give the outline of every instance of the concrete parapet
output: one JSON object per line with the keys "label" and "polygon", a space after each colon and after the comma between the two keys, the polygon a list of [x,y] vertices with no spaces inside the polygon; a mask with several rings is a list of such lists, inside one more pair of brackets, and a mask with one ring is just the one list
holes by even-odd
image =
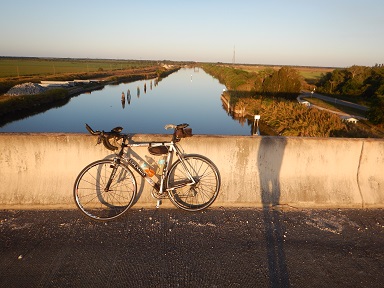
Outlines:
{"label": "concrete parapet", "polygon": [[[349,208],[384,207],[384,144],[384,140],[368,139],[316,138],[277,137],[273,136],[216,136],[196,135],[180,142],[186,153],[195,153],[205,155],[215,163],[220,171],[222,182],[221,192],[213,206],[241,206],[245,207],[275,205],[289,205],[297,207],[328,208]],[[113,156],[102,145],[96,146],[96,138],[87,134],[21,133],[0,133],[0,177],[1,181],[0,196],[0,208],[74,208],[73,191],[73,183],[80,170],[88,164],[96,160]],[[142,182],[137,174],[139,198],[135,207],[149,206],[154,207],[157,202],[150,195],[150,186]],[[136,141],[162,141],[170,139],[170,135],[136,135],[132,138]],[[137,148],[137,157],[142,158],[146,155],[151,156],[145,148]]]}

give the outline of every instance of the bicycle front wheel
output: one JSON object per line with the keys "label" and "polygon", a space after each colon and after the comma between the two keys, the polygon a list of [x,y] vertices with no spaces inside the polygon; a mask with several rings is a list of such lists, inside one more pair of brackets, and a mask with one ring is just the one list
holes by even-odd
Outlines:
{"label": "bicycle front wheel", "polygon": [[[220,189],[221,181],[219,171],[211,160],[201,155],[190,154],[192,155],[185,155],[183,161],[177,160],[172,166],[169,171],[167,182],[168,194],[171,201],[178,207],[187,211],[197,211],[202,210],[210,206],[214,202],[218,195]],[[191,175],[196,184],[191,184],[190,177]]]}
{"label": "bicycle front wheel", "polygon": [[128,167],[122,164],[117,164],[111,159],[97,161],[90,164],[81,171],[76,180],[74,186],[74,197],[77,207],[88,217],[94,220],[107,221],[119,217],[127,211],[133,204],[136,197],[137,189],[136,181],[134,176]]}

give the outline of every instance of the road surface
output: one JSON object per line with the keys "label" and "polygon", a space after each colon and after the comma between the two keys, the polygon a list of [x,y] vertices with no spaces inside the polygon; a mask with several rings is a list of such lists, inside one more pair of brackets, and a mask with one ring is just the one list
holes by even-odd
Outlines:
{"label": "road surface", "polygon": [[302,210],[283,207],[279,209],[212,208],[202,212],[192,213],[174,209],[132,209],[121,219],[107,224],[91,222],[81,216],[79,211],[0,211],[0,287],[216,287],[382,287],[384,280],[384,210]]}

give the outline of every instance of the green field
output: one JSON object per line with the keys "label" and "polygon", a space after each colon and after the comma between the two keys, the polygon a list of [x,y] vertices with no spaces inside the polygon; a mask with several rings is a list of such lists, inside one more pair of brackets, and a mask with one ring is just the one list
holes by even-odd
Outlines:
{"label": "green field", "polygon": [[68,73],[90,73],[100,71],[109,71],[139,68],[155,64],[155,62],[149,61],[123,60],[108,60],[86,59],[59,59],[37,58],[14,58],[0,57],[0,78],[17,77],[40,75],[54,75]]}
{"label": "green field", "polygon": [[[327,72],[331,72],[336,68],[316,67],[310,67],[292,66],[303,78],[311,80],[317,80],[321,78],[323,74],[326,74]],[[273,66],[253,65],[235,65],[234,67],[250,72],[254,72],[259,73],[265,71],[271,71],[278,70],[283,66]]]}

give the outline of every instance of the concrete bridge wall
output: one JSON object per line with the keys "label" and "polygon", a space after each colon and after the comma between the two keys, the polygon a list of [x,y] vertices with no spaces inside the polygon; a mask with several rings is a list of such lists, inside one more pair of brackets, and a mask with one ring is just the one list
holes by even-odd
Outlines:
{"label": "concrete bridge wall", "polygon": [[[180,142],[186,153],[196,153],[204,155],[211,159],[219,168],[222,180],[221,193],[213,206],[239,206],[250,207],[268,205],[290,205],[296,207],[329,208],[347,208],[384,207],[384,140],[364,139],[262,137],[258,136],[214,136],[196,135]],[[93,161],[104,158],[111,153],[101,145],[96,146],[96,137],[84,134],[48,134],[44,133],[28,134],[0,133],[0,207],[9,209],[16,208],[41,208],[45,209],[60,208],[74,208],[73,191],[73,184],[77,175],[84,166]],[[140,197],[134,207],[155,207],[156,201],[150,195],[149,184],[141,185],[141,179],[136,173]],[[170,135],[136,135],[132,138],[136,141],[154,141],[168,140]],[[142,158],[149,154],[145,148],[137,148],[138,156]],[[164,201],[165,206],[171,205],[169,201]]]}

